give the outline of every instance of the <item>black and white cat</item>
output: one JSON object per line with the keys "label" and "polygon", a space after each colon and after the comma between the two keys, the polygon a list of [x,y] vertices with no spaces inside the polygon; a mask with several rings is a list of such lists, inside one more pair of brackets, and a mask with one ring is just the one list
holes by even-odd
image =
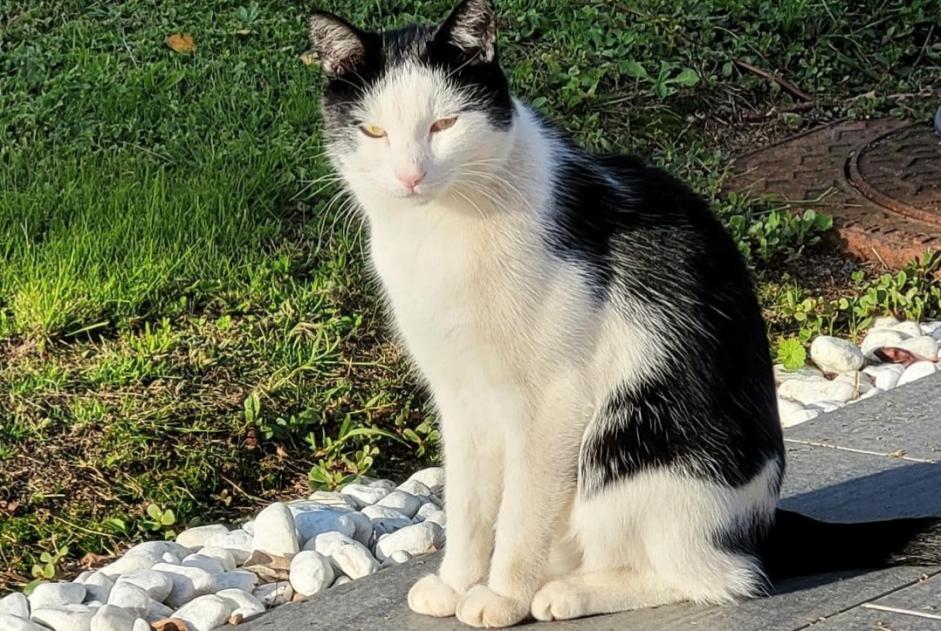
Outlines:
{"label": "black and white cat", "polygon": [[935,520],[908,520],[858,525],[827,524],[775,509],[785,462],[766,334],[750,278],[734,244],[702,200],[668,174],[625,156],[592,154],[568,142],[558,130],[511,95],[497,59],[495,14],[490,0],[464,0],[441,25],[368,33],[329,13],[315,12],[310,23],[313,46],[328,79],[323,96],[324,132],[330,160],[368,219],[370,257],[409,355],[429,386],[441,415],[449,525],[448,543],[440,571],[415,583],[408,596],[412,610],[434,616],[455,616],[471,626],[509,626],[531,615],[542,621],[682,602],[719,603],[766,593],[769,575],[941,559],[941,548],[932,546]]}

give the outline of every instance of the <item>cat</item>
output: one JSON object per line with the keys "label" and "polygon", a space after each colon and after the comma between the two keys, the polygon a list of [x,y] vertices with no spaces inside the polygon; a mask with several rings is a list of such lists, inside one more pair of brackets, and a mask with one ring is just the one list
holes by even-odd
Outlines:
{"label": "cat", "polygon": [[431,393],[441,420],[449,540],[438,572],[416,582],[407,596],[411,610],[433,616],[453,616],[474,627],[508,627],[525,619],[556,620],[682,602],[721,603],[767,594],[770,576],[941,559],[938,521],[929,518],[853,525],[823,523],[775,508],[786,464],[766,332],[748,270],[734,243],[702,199],[673,177],[630,156],[593,154],[573,144],[558,129],[511,94],[498,60],[496,14],[490,0],[463,0],[441,24],[369,33],[330,13],[317,11],[310,18],[310,39],[326,79],[322,99],[324,141],[330,161],[367,220],[369,261],[380,281],[398,335]]}

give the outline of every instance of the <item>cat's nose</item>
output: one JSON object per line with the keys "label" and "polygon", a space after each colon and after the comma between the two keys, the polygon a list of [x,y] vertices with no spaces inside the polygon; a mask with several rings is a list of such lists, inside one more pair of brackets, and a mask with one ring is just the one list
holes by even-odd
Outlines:
{"label": "cat's nose", "polygon": [[414,191],[415,187],[424,179],[426,172],[422,170],[414,169],[406,171],[396,172],[397,179],[410,191]]}

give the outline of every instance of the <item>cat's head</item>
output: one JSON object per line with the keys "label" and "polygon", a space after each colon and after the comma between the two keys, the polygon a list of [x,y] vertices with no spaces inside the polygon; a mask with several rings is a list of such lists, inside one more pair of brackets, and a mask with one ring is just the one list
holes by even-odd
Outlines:
{"label": "cat's head", "polygon": [[422,204],[445,195],[460,186],[469,186],[481,174],[501,169],[513,143],[513,106],[506,79],[498,64],[496,44],[496,18],[491,0],[463,0],[439,26],[412,26],[378,33],[365,31],[332,14],[317,11],[310,18],[311,42],[327,79],[323,95],[324,131],[328,152],[336,168],[356,194],[374,199],[399,199],[406,203]]}

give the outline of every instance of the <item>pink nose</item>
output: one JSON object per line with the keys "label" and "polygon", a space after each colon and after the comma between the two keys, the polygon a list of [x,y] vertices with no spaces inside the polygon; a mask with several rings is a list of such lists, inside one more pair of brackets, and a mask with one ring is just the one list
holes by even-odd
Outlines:
{"label": "pink nose", "polygon": [[426,175],[424,171],[414,170],[413,171],[401,172],[397,172],[396,176],[405,187],[411,191],[421,182]]}

